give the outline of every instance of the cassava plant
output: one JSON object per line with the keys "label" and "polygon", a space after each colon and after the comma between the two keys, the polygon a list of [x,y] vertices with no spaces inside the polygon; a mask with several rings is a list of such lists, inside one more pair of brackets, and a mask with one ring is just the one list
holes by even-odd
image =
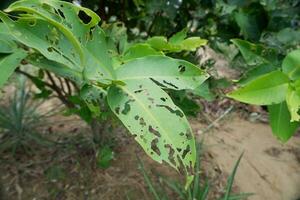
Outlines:
{"label": "cassava plant", "polygon": [[[68,95],[71,99],[72,104],[68,107],[85,107],[94,119],[99,119],[104,110],[100,109],[101,105],[106,105],[125,126],[150,157],[159,163],[166,162],[174,168],[186,174],[190,182],[195,161],[195,140],[189,124],[183,112],[173,102],[164,89],[178,90],[195,89],[209,77],[205,72],[190,62],[165,56],[166,53],[185,51],[192,51],[207,42],[198,37],[186,38],[186,29],[168,39],[164,37],[153,37],[142,43],[128,43],[126,36],[115,33],[120,25],[112,26],[105,24],[99,25],[100,19],[92,10],[69,3],[55,0],[20,0],[9,6],[4,12],[0,11],[0,51],[1,55],[0,68],[0,85],[1,87],[15,70],[31,77],[42,89],[47,88],[56,93],[60,99],[64,100],[62,92],[57,86],[52,74],[69,82],[69,88],[75,88],[77,95]],[[48,74],[46,78],[42,76],[33,76],[17,68],[21,62],[27,64],[22,68],[31,67],[38,68],[42,74]],[[49,79],[52,84],[48,84]]]}

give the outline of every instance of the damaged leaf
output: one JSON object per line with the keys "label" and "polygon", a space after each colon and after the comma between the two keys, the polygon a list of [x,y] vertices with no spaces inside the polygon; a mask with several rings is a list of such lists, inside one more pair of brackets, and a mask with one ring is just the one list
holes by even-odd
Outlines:
{"label": "damaged leaf", "polygon": [[109,89],[108,94],[108,102],[110,107],[127,128],[150,157],[159,163],[166,162],[170,165],[178,170],[182,170],[189,174],[193,167],[195,162],[195,143],[192,131],[186,118],[181,110],[174,104],[169,96],[159,87],[149,80],[146,79],[138,83],[134,80],[126,80],[124,86],[114,86]]}
{"label": "damaged leaf", "polygon": [[161,87],[176,90],[190,89],[192,90],[196,88],[202,84],[208,77],[206,73],[196,66],[186,61],[175,59],[169,57],[163,56],[145,56],[147,57],[138,58],[126,63],[116,71],[119,80],[134,80],[138,81],[142,80],[149,79],[149,78]]}

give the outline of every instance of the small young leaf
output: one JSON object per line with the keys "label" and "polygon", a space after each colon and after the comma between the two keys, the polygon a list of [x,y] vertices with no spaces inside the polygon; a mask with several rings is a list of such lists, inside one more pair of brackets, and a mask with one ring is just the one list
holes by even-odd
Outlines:
{"label": "small young leaf", "polygon": [[243,87],[227,95],[229,97],[237,100],[242,102],[259,105],[266,105],[277,104],[285,100],[286,93],[288,88],[289,79],[285,74],[279,71],[275,71],[262,76],[250,82]]}
{"label": "small young leaf", "polygon": [[288,141],[289,138],[291,138],[299,126],[299,122],[290,122],[291,120],[291,116],[288,109],[286,102],[281,102],[283,103],[268,106],[269,113],[270,117],[270,122],[272,130],[274,135],[282,141],[284,142]]}

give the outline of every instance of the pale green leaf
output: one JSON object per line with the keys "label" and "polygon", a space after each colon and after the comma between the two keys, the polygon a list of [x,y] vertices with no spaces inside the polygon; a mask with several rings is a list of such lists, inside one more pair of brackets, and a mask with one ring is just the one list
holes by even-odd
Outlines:
{"label": "pale green leaf", "polygon": [[8,79],[13,73],[14,71],[18,66],[22,60],[23,59],[27,56],[27,53],[25,51],[18,49],[20,50],[17,50],[13,53],[8,55],[4,55],[0,56],[0,88],[3,86]]}
{"label": "pale green leaf", "polygon": [[180,33],[178,36],[176,35],[168,41],[167,38],[160,36],[156,36],[151,38],[147,40],[147,43],[153,48],[159,51],[164,51],[168,53],[174,52],[189,51],[194,51],[201,46],[203,46],[207,44],[207,40],[202,39],[199,37],[191,37],[184,40],[181,40],[183,35],[182,34],[184,33]]}
{"label": "pale green leaf", "polygon": [[288,88],[289,79],[285,74],[279,71],[275,71],[264,75],[248,83],[241,88],[233,92],[228,94],[228,96],[239,101],[246,103],[254,104],[259,105],[266,105],[277,104],[285,100],[286,93]]}
{"label": "pale green leaf", "polygon": [[286,101],[288,108],[289,111],[291,115],[291,122],[296,121],[300,121],[300,114],[299,116],[298,112],[300,108],[300,90],[297,90],[291,87],[289,87],[287,93],[286,97]]}
{"label": "pale green leaf", "polygon": [[199,68],[191,63],[182,60],[174,59],[169,57],[163,56],[148,56],[136,59],[135,59],[126,63],[121,67],[117,71],[117,78],[122,81],[127,80],[131,80],[140,81],[149,78],[162,87],[177,90],[189,89],[193,90],[204,82],[209,76]]}
{"label": "pale green leaf", "polygon": [[282,141],[284,142],[288,141],[288,139],[292,137],[299,126],[299,122],[290,122],[291,118],[286,102],[281,102],[283,103],[268,106],[269,113],[270,117],[270,122],[272,129],[274,135]]}
{"label": "pale green leaf", "polygon": [[155,85],[152,81],[146,79],[138,82],[135,80],[126,80],[124,85],[114,86],[109,89],[108,94],[108,102],[111,109],[123,123],[149,156],[156,161],[160,163],[164,161],[173,167],[177,169],[183,168],[187,172],[194,167],[196,153],[195,150],[195,141],[191,129],[187,120],[182,111],[174,104],[169,96],[162,89]]}
{"label": "pale green leaf", "polygon": [[153,37],[147,40],[147,43],[152,47],[157,50],[162,51],[166,51],[170,49],[171,48],[168,42],[167,38],[166,38],[162,36],[157,36]]}
{"label": "pale green leaf", "polygon": [[184,50],[189,51],[195,51],[198,47],[203,46],[207,44],[207,40],[203,39],[202,39],[199,37],[191,37],[186,39],[181,43],[182,48],[181,46],[181,48]]}
{"label": "pale green leaf", "polygon": [[293,51],[288,54],[283,61],[282,66],[282,68],[283,72],[287,74],[292,80],[296,80],[300,78],[300,49]]}

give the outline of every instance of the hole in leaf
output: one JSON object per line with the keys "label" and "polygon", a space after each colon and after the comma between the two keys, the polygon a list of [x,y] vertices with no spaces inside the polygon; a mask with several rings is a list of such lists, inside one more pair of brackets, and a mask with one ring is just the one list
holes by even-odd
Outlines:
{"label": "hole in leaf", "polygon": [[143,91],[142,89],[141,90],[137,90],[133,92],[135,93],[139,93]]}
{"label": "hole in leaf", "polygon": [[160,98],[164,103],[166,100],[166,98],[162,98],[164,97]]}
{"label": "hole in leaf", "polygon": [[63,12],[59,9],[57,11],[59,16],[60,16],[65,19],[65,16]]}
{"label": "hole in leaf", "polygon": [[190,145],[188,145],[185,150],[184,150],[182,154],[182,157],[184,160],[188,152],[190,152]]}
{"label": "hole in leaf", "polygon": [[127,115],[125,114],[129,114],[127,113],[131,110],[130,103],[130,102],[134,102],[135,101],[131,99],[129,100],[125,103],[124,109],[122,110],[122,114]]}
{"label": "hole in leaf", "polygon": [[54,48],[52,47],[48,47],[47,50],[49,52],[53,52]]}
{"label": "hole in leaf", "polygon": [[164,80],[163,79],[163,83],[168,85],[176,89],[178,89],[178,87],[170,82],[168,82]]}
{"label": "hole in leaf", "polygon": [[154,83],[161,87],[165,88],[165,85],[164,85],[158,81],[152,78],[150,78]]}
{"label": "hole in leaf", "polygon": [[180,117],[183,117],[185,115],[179,110],[173,110],[170,106],[164,105],[155,105],[158,107],[163,107],[170,111],[170,112],[175,114]]}
{"label": "hole in leaf", "polygon": [[192,139],[192,135],[191,131],[188,130],[186,133],[186,136],[188,140],[191,140]]}
{"label": "hole in leaf", "polygon": [[151,144],[151,148],[154,152],[160,156],[161,154],[161,153],[157,145],[159,141],[157,137],[156,139],[152,140]]}
{"label": "hole in leaf", "polygon": [[115,110],[116,113],[119,114],[120,114],[120,107],[116,107]]}
{"label": "hole in leaf", "polygon": [[175,154],[175,151],[170,144],[166,144],[165,147],[165,148],[169,149],[169,153],[168,158],[170,162],[174,165],[176,165],[174,154]]}
{"label": "hole in leaf", "polygon": [[78,16],[84,24],[89,24],[91,22],[92,18],[83,11],[81,9],[78,14]]}
{"label": "hole in leaf", "polygon": [[142,127],[146,126],[146,124],[143,117],[141,117],[139,123]]}
{"label": "hole in leaf", "polygon": [[178,68],[180,73],[182,73],[186,71],[186,67],[182,65],[181,64]]}
{"label": "hole in leaf", "polygon": [[160,137],[161,137],[161,133],[160,135],[159,131],[156,130],[150,125],[148,129],[149,131],[150,132],[154,134],[155,136]]}

